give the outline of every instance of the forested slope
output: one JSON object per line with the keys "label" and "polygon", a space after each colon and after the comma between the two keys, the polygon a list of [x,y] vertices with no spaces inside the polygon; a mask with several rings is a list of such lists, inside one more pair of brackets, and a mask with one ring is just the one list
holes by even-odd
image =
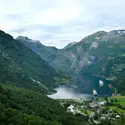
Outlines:
{"label": "forested slope", "polygon": [[43,60],[35,53],[29,48],[27,47],[19,41],[14,39],[13,38],[13,37],[8,34],[7,34],[2,31],[0,31],[0,82],[5,83],[13,84],[19,87],[23,87],[29,89],[45,93],[46,92],[47,92],[55,87],[55,82],[53,78],[56,76],[57,77],[58,77],[58,73],[55,70],[55,69],[50,66],[49,65],[48,63]]}
{"label": "forested slope", "polygon": [[67,113],[66,112],[60,104],[54,100],[51,99],[39,93],[24,89],[22,89],[10,86],[5,86],[5,84],[2,88],[0,85],[0,125],[87,125],[83,118],[77,117],[71,114]]}

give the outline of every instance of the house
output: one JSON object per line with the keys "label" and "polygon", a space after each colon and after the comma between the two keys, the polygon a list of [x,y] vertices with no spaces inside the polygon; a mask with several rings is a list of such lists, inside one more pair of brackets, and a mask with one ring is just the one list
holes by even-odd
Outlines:
{"label": "house", "polygon": [[96,108],[99,107],[99,104],[95,102],[91,103],[88,105],[92,108]]}
{"label": "house", "polygon": [[74,113],[74,106],[71,104],[67,109],[68,112]]}
{"label": "house", "polygon": [[120,118],[120,115],[116,115],[116,119]]}
{"label": "house", "polygon": [[104,105],[108,102],[104,101],[102,101],[97,103],[100,105]]}

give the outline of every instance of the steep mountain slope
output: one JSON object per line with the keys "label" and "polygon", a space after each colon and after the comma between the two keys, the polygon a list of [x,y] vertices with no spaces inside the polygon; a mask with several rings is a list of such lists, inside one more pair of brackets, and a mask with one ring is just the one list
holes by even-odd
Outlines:
{"label": "steep mountain slope", "polygon": [[71,114],[67,113],[64,109],[58,102],[47,97],[39,93],[32,91],[24,89],[17,88],[15,87],[2,85],[2,88],[0,85],[0,124],[3,125],[87,125],[85,120],[81,117],[81,118]]}
{"label": "steep mountain slope", "polygon": [[[118,92],[123,93],[125,93],[125,74],[124,76],[125,68],[125,30],[116,30],[109,32],[105,32],[103,31],[97,32],[83,39],[72,47],[66,50],[63,50],[59,53],[57,53],[56,58],[53,62],[52,65],[56,65],[58,69],[59,68],[63,69],[63,70],[68,72],[73,76],[74,80],[74,82],[77,86],[79,88],[78,91],[89,92],[90,92],[95,88],[100,94],[103,93],[103,94],[110,93],[110,91],[108,87],[108,83],[113,81],[110,80],[116,80],[113,83],[114,86],[118,88]],[[100,89],[98,82],[100,80],[102,80],[106,82],[105,83],[106,88],[104,88],[104,87]],[[78,76],[75,79],[74,76]],[[109,80],[108,82],[104,80]],[[122,73],[122,78],[121,76]]]}
{"label": "steep mountain slope", "polygon": [[[124,58],[124,53],[125,35],[125,31],[123,30],[118,30],[120,31],[115,31],[107,32],[101,31],[93,34],[85,38],[78,43],[76,44],[72,47],[66,50],[63,50],[58,53],[57,52],[56,58],[53,62],[53,65],[58,64],[57,66],[62,69],[67,70],[70,72],[78,73],[82,71],[88,73],[89,71],[94,74],[95,73],[99,75],[104,76],[105,74],[106,71],[107,73],[106,67],[108,63],[108,62],[105,61],[113,60],[113,58],[118,59],[115,57],[119,56],[119,58]],[[110,73],[106,76],[113,76],[113,72],[117,74],[120,72],[116,71],[113,71],[112,73],[109,71]],[[91,70],[86,68],[88,68],[91,67]],[[113,67],[109,67],[111,68]],[[112,69],[108,69],[110,70]],[[63,63],[60,63],[61,62]]]}
{"label": "steep mountain slope", "polygon": [[[50,62],[48,61],[51,65],[57,69],[59,69],[69,73],[72,77],[75,84],[76,85],[85,92],[90,92],[95,88],[100,91],[99,89],[98,83],[99,79],[100,79],[104,81],[108,84],[109,82],[104,80],[113,80],[115,79],[124,71],[125,67],[125,30],[114,30],[110,32],[100,31],[86,37],[79,42],[74,44],[75,45],[69,47],[65,49],[58,50],[53,53],[53,57]],[[104,90],[104,91],[108,89],[108,85]],[[44,54],[42,51],[41,55]],[[47,61],[48,59],[43,58]],[[40,55],[40,54],[40,53],[36,53]]]}
{"label": "steep mountain slope", "polygon": [[[115,30],[110,32],[100,31],[95,33],[91,35],[86,37],[79,42],[77,43],[71,43],[68,45],[63,49],[59,50],[49,47],[43,46],[38,40],[37,42],[25,37],[18,37],[17,39],[19,40],[29,47],[35,52],[40,55],[42,56],[40,57],[50,62],[47,60],[51,59],[50,64],[56,68],[59,69],[72,73],[72,72],[77,74],[78,73],[84,70],[86,72],[91,71],[86,69],[89,67],[95,67],[95,69],[92,68],[91,70],[92,73],[99,71],[97,74],[101,75],[114,76],[113,72],[117,74],[119,74],[119,71],[114,71],[111,73],[111,71],[108,71],[109,73],[107,74],[107,70],[106,67],[108,64],[108,60],[110,63],[110,60],[121,58],[124,58],[124,54],[125,34],[125,30]],[[107,61],[105,64],[104,62],[107,60]],[[99,67],[102,69],[98,69]],[[94,71],[96,69],[98,70]],[[106,73],[106,74],[104,73],[105,71]]]}
{"label": "steep mountain slope", "polygon": [[107,85],[109,82],[104,80],[112,80],[110,81],[118,90],[118,92],[124,94],[125,92],[125,30],[113,30],[115,31],[107,32],[101,31],[93,34],[83,39],[78,43],[71,48],[67,50],[63,51],[56,56],[56,61],[55,59],[53,65],[57,63],[58,64],[60,64],[60,58],[63,58],[63,65],[58,65],[59,68],[60,66],[63,70],[68,69],[68,72],[71,73],[73,72],[73,76],[75,72],[75,75],[79,78],[75,79],[75,84],[76,82],[78,87],[79,85],[79,92],[81,89],[86,92],[88,90],[93,91],[91,90],[95,88],[97,89],[99,93],[106,91],[103,93],[108,93],[108,88],[107,86],[105,90],[99,87],[98,82],[99,80],[103,80]]}
{"label": "steep mountain slope", "polygon": [[41,44],[40,41],[36,40],[29,39],[28,37],[20,36],[16,38],[18,40],[30,48],[40,56],[41,58],[50,63],[55,59],[55,56],[58,50],[57,48],[53,47],[48,47]]}
{"label": "steep mountain slope", "polygon": [[56,101],[47,97],[44,93],[52,92],[54,87],[58,84],[56,83],[62,81],[62,74],[66,80],[68,76],[63,74],[62,72],[58,73],[46,62],[43,60],[35,53],[28,47],[21,43],[20,41],[13,39],[13,37],[8,34],[7,34],[2,31],[0,31],[0,84],[1,82],[0,89],[0,124],[3,125],[87,125],[87,121],[84,120],[83,117],[76,116],[66,112],[64,108]]}
{"label": "steep mountain slope", "polygon": [[17,86],[22,87],[33,90],[43,92],[47,92],[49,88],[50,91],[53,87],[55,87],[54,79],[53,79],[56,75],[57,77],[57,72],[46,62],[43,60],[35,53],[29,48],[27,47],[19,41],[14,39],[13,38],[13,37],[8,34],[7,34],[2,31],[0,31],[0,72],[0,82],[5,83],[13,84]]}
{"label": "steep mountain slope", "polygon": [[72,42],[70,43],[66,46],[62,49],[69,49],[70,48],[78,42]]}

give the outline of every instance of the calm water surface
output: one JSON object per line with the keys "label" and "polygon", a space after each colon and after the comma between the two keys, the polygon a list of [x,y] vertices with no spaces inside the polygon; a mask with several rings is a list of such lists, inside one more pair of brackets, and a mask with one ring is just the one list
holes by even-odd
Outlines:
{"label": "calm water surface", "polygon": [[79,98],[84,99],[88,99],[92,98],[92,94],[88,94],[75,92],[72,88],[62,87],[57,87],[59,88],[54,89],[58,92],[51,95],[48,95],[48,97],[55,99],[77,99],[75,98],[79,99],[77,98],[81,99]]}

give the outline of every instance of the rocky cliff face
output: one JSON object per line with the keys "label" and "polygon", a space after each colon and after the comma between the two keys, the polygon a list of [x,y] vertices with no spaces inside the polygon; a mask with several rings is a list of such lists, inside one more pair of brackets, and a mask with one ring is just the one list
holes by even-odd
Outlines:
{"label": "rocky cliff face", "polygon": [[77,42],[72,42],[70,43],[66,46],[62,49],[68,49],[75,45]]}
{"label": "rocky cliff face", "polygon": [[[19,41],[14,39],[11,35],[7,34],[4,32],[0,30],[0,75],[0,83],[7,84],[12,84],[16,86],[21,87],[43,93],[51,92],[52,88],[54,89],[55,86],[58,86],[55,83],[54,77],[59,76],[58,74],[53,67],[52,67],[46,62],[42,59],[34,52]],[[33,41],[32,43],[36,43],[35,45],[40,44],[40,42],[36,41],[35,42]],[[27,40],[26,36],[23,40]]]}
{"label": "rocky cliff face", "polygon": [[[49,64],[56,68],[56,69],[60,69],[64,71],[69,73],[74,79],[74,76],[78,77],[79,80],[74,80],[77,85],[79,84],[77,83],[84,83],[84,88],[87,88],[85,81],[86,78],[82,79],[85,75],[86,73],[87,75],[88,73],[87,78],[92,75],[101,78],[112,80],[114,79],[125,70],[125,30],[114,30],[110,32],[100,31],[86,37],[79,42],[60,50],[55,49],[50,47],[41,46],[39,50],[41,51],[36,51],[33,47],[32,49],[44,59],[49,62]],[[93,82],[91,80],[90,84],[91,83],[88,87],[93,89],[95,86],[92,87]],[[44,48],[48,51],[45,55],[43,48]],[[46,58],[43,57],[45,56]]]}
{"label": "rocky cliff face", "polygon": [[[78,43],[68,49],[59,51],[56,55],[56,57],[51,64],[56,66],[56,68],[60,68],[65,70],[66,71],[76,73],[80,73],[82,70],[84,73],[84,69],[87,72],[93,72],[94,74],[96,73],[102,75],[104,75],[106,70],[107,70],[107,67],[106,67],[109,62],[109,60],[113,60],[116,56],[120,56],[118,57],[123,58],[125,46],[124,47],[125,41],[125,31],[123,30],[116,30],[109,32],[105,32],[103,31],[97,32],[83,39]],[[113,74],[110,73],[111,77]],[[91,67],[91,69],[88,68]],[[89,69],[88,71],[86,70]]]}
{"label": "rocky cliff face", "polygon": [[[18,37],[17,39],[19,40],[29,47],[35,52],[39,55],[45,60],[49,62],[50,64],[51,65],[57,69],[60,69],[73,74],[79,74],[80,72],[96,74],[97,75],[106,76],[107,73],[108,75],[108,76],[112,77],[117,74],[119,74],[120,71],[124,69],[125,65],[124,67],[123,60],[124,60],[125,44],[125,30],[115,30],[110,32],[100,31],[86,37],[79,42],[71,45],[63,49],[59,50],[54,47],[47,47],[43,45],[38,41],[35,41],[30,39],[26,37]],[[117,60],[115,65],[112,64],[114,59],[115,61],[117,56]],[[122,60],[121,64],[119,64],[120,62],[120,60]],[[115,69],[117,66],[117,70]],[[108,66],[111,65],[111,67]],[[119,58],[119,63],[118,61]],[[118,62],[118,66],[117,64]]]}
{"label": "rocky cliff face", "polygon": [[55,59],[55,56],[58,50],[56,47],[50,47],[44,46],[44,45],[40,43],[41,42],[37,40],[33,40],[27,37],[21,36],[17,37],[16,39],[20,41],[24,44],[30,48],[40,56],[41,58],[50,63]]}

